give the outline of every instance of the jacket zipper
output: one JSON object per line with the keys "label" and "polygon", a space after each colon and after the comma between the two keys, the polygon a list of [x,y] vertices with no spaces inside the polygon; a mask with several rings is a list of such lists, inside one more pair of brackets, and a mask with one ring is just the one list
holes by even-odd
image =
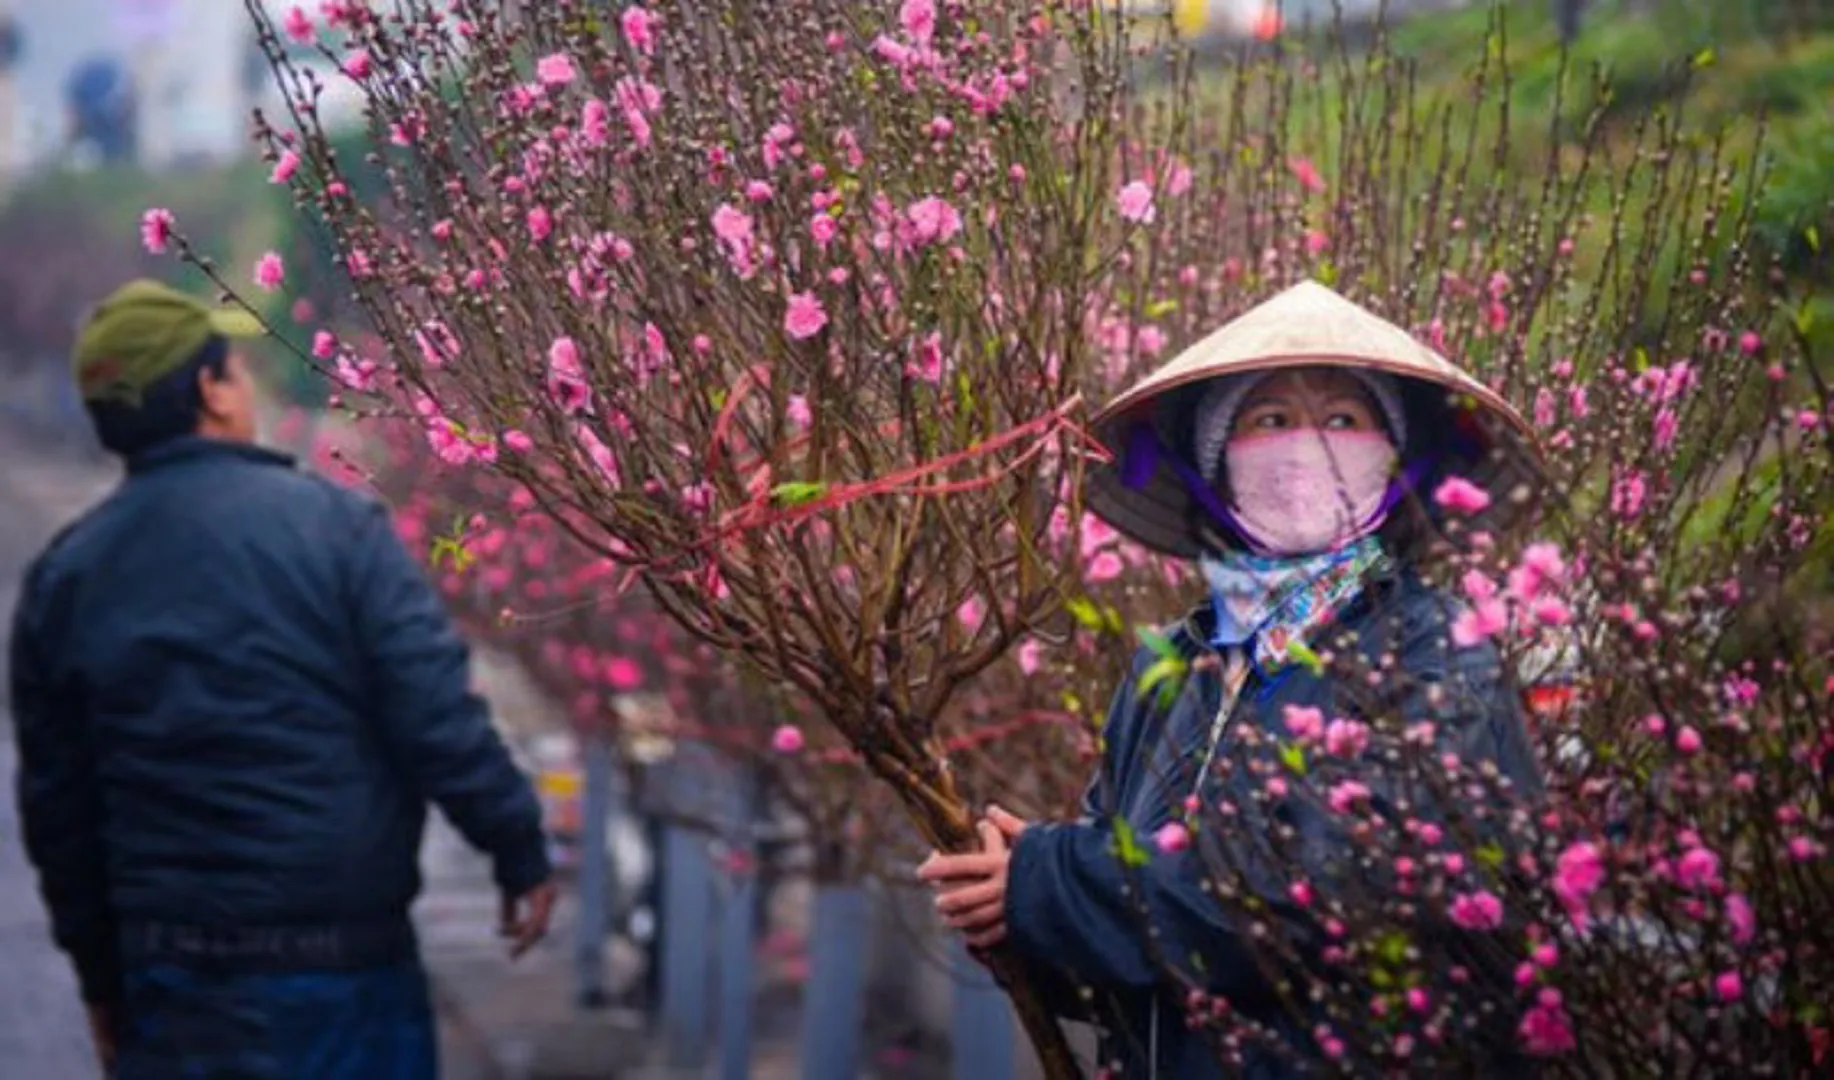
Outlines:
{"label": "jacket zipper", "polygon": [[[1218,708],[1211,722],[1206,751],[1189,794],[1193,798],[1198,797],[1205,779],[1228,728],[1246,681],[1248,666],[1241,649],[1237,648],[1229,651],[1221,681],[1221,694]],[[1159,998],[1156,991],[1151,1000],[1149,1023],[1149,1067],[1148,1080],[1158,1080],[1159,1056]]]}

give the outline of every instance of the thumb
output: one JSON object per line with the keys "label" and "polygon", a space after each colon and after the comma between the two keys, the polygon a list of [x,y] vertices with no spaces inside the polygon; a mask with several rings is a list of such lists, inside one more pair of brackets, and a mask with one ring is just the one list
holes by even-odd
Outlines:
{"label": "thumb", "polygon": [[1006,837],[1000,828],[988,821],[984,820],[977,824],[977,829],[984,849],[987,853],[996,854],[1004,853],[1007,849]]}
{"label": "thumb", "polygon": [[1029,824],[995,803],[988,807],[987,818],[1009,839],[1016,838]]}

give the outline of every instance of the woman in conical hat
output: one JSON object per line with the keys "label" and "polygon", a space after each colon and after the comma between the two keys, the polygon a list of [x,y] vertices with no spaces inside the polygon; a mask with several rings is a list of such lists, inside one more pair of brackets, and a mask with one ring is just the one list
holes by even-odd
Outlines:
{"label": "woman in conical hat", "polygon": [[[1472,764],[1488,762],[1525,796],[1541,787],[1518,701],[1493,647],[1450,642],[1451,602],[1422,581],[1413,567],[1444,524],[1419,494],[1456,475],[1492,493],[1478,527],[1497,528],[1529,506],[1536,460],[1528,427],[1499,396],[1399,328],[1309,281],[1288,290],[1214,332],[1108,405],[1096,425],[1116,459],[1091,479],[1090,506],[1127,535],[1161,552],[1200,561],[1209,596],[1169,635],[1191,672],[1169,709],[1137,685],[1158,654],[1144,648],[1113,700],[1104,736],[1105,759],[1078,821],[1029,825],[994,807],[982,827],[987,853],[930,858],[921,873],[939,887],[938,907],[976,946],[1006,941],[1042,975],[1094,993],[1063,997],[1104,1029],[1103,1063],[1120,1063],[1119,1076],[1194,1079],[1225,1075],[1210,1040],[1187,1027],[1183,1004],[1191,986],[1226,997],[1237,1015],[1261,1023],[1296,1047],[1315,1048],[1310,1025],[1298,1023],[1253,959],[1234,917],[1208,893],[1203,859],[1194,850],[1160,850],[1142,866],[1128,868],[1114,856],[1117,817],[1138,837],[1177,836],[1188,806],[1231,804],[1234,829],[1291,829],[1285,866],[1253,865],[1248,880],[1304,955],[1318,948],[1318,924],[1288,898],[1294,881],[1324,889],[1350,848],[1339,817],[1314,801],[1281,798],[1270,819],[1253,769],[1223,766],[1309,734],[1290,727],[1351,716],[1379,725],[1432,722],[1441,750]],[[1389,692],[1296,657],[1360,656]],[[1275,1077],[1287,1073],[1279,1056],[1250,1050],[1231,1073]],[[1377,809],[1398,801],[1390,779],[1365,763],[1363,780]],[[1495,1035],[1492,1074],[1508,1069],[1510,1031],[1506,1023]],[[1424,819],[1435,813],[1416,798],[1409,812]]]}

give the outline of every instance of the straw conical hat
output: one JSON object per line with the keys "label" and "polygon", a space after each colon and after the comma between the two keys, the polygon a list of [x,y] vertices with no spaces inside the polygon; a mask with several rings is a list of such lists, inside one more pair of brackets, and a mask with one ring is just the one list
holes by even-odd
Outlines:
{"label": "straw conical hat", "polygon": [[[1456,473],[1486,487],[1494,500],[1484,527],[1497,528],[1529,501],[1540,458],[1529,425],[1502,397],[1403,330],[1312,280],[1285,290],[1214,331],[1106,405],[1094,419],[1094,432],[1117,458],[1092,472],[1088,508],[1145,546],[1173,555],[1192,558],[1201,551],[1197,530],[1199,515],[1185,479],[1162,460],[1133,487],[1122,480],[1134,434],[1145,424],[1154,428],[1167,455],[1190,455],[1190,415],[1196,399],[1215,378],[1303,366],[1330,365],[1381,371],[1407,381],[1410,410],[1423,402],[1446,409],[1448,423],[1423,427],[1456,428],[1444,441],[1436,474]],[[1415,453],[1414,440],[1404,452]]]}

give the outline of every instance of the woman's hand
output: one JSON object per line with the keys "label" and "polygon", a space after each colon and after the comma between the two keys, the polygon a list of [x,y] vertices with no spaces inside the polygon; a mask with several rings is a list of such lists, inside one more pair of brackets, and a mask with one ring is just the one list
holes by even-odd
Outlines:
{"label": "woman's hand", "polygon": [[1028,824],[998,806],[990,806],[987,817],[977,825],[984,846],[981,852],[955,855],[933,852],[918,869],[918,878],[938,887],[936,907],[950,927],[962,931],[968,944],[977,949],[991,948],[1007,935],[1004,910],[1011,845]]}

